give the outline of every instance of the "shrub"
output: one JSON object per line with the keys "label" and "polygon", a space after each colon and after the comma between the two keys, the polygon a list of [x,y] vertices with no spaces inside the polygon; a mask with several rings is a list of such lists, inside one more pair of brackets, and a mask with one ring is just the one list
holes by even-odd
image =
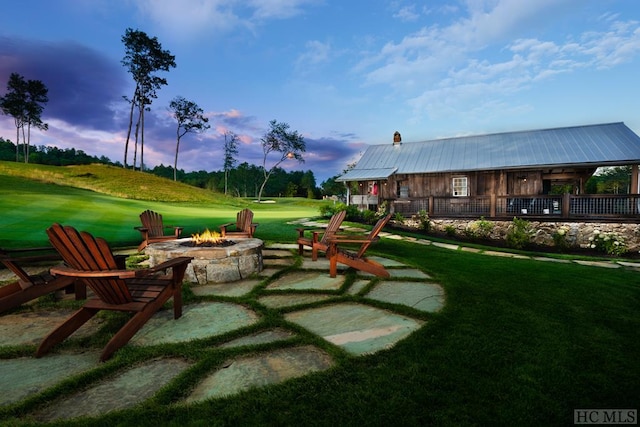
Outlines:
{"label": "shrub", "polygon": [[377,210],[375,214],[376,218],[376,219],[380,219],[387,215],[388,211],[388,201],[384,200],[381,204],[380,203]]}
{"label": "shrub", "polygon": [[514,217],[513,222],[506,234],[506,242],[508,246],[517,249],[522,249],[530,243],[531,239],[535,233],[531,225],[528,221]]}
{"label": "shrub", "polygon": [[394,217],[394,221],[401,225],[404,224],[404,217],[400,212],[396,213]]}
{"label": "shrub", "polygon": [[378,218],[376,212],[369,210],[365,210],[361,212],[363,222],[368,224],[372,224],[376,222]]}
{"label": "shrub", "polygon": [[569,231],[567,227],[563,226],[558,229],[552,234],[552,238],[555,246],[559,251],[563,252],[569,249],[571,246],[567,238],[568,231]]}
{"label": "shrub", "polygon": [[452,225],[446,225],[444,228],[444,230],[447,235],[447,236],[452,237],[456,235],[456,228]]}
{"label": "shrub", "polygon": [[493,222],[484,219],[484,217],[481,217],[480,220],[469,223],[464,231],[467,236],[471,238],[485,239],[489,237],[495,225]]}
{"label": "shrub", "polygon": [[431,227],[431,223],[428,214],[425,210],[420,210],[418,213],[418,219],[420,226],[421,229],[428,233],[430,231]]}
{"label": "shrub", "polygon": [[345,219],[349,221],[355,222],[359,222],[363,220],[363,215],[361,211],[359,211],[357,206],[355,205],[348,205],[350,206],[346,206],[346,215]]}
{"label": "shrub", "polygon": [[627,248],[623,238],[614,233],[602,233],[598,230],[594,230],[594,234],[589,239],[590,243],[590,247],[604,253],[616,256],[621,255],[627,252]]}
{"label": "shrub", "polygon": [[345,203],[339,202],[337,202],[339,203],[322,205],[319,209],[320,213],[321,216],[326,217],[328,218],[332,216],[336,213],[345,210],[347,210],[347,206]]}

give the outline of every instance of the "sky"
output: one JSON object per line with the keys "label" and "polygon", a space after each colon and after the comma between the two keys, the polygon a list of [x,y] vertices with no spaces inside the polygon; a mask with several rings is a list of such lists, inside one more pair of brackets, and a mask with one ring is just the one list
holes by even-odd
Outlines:
{"label": "sky", "polygon": [[[640,135],[640,3],[635,0],[450,0],[444,1],[370,0],[23,0],[3,3],[0,19],[0,95],[5,95],[8,78],[13,71],[28,79],[43,81],[50,93],[41,119],[49,125],[47,132],[32,131],[31,145],[78,149],[123,163],[129,108],[123,97],[133,96],[134,81],[121,62],[125,52],[122,37],[128,28],[145,32],[175,57],[177,67],[159,75],[167,79],[145,117],[145,167],[174,165],[177,123],[168,109],[171,100],[180,95],[202,108],[212,128],[202,134],[187,134],[180,142],[178,169],[193,171],[222,171],[224,134],[231,131],[240,137],[238,161],[261,166],[264,161],[261,140],[273,119],[287,124],[305,138],[304,164],[290,159],[279,165],[287,170],[313,171],[317,184],[341,173],[372,144],[392,144],[394,131],[400,131],[404,143],[459,136],[615,122],[622,122]],[[15,143],[15,128],[12,117],[0,115],[0,136]],[[267,170],[280,158],[273,153],[267,157]],[[129,149],[128,164],[134,162]]]}

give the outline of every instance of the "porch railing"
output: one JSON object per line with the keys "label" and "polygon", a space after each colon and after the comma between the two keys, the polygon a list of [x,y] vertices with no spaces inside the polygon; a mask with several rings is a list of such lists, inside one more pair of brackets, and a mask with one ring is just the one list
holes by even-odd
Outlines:
{"label": "porch railing", "polygon": [[387,200],[392,212],[410,216],[424,210],[431,217],[477,217],[481,216],[490,217],[546,217],[560,219],[577,219],[632,218],[640,221],[640,195],[636,194],[612,195],[544,195],[528,196],[516,195],[494,196],[458,197],[400,198]]}

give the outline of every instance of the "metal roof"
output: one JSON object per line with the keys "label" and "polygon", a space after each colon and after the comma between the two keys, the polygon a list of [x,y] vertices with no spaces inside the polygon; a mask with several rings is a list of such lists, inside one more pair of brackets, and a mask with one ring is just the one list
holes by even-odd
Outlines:
{"label": "metal roof", "polygon": [[375,145],[369,146],[355,167],[336,181],[352,181],[362,179],[382,179],[391,175],[390,170],[395,170],[395,174],[454,172],[486,170],[538,168],[543,167],[605,166],[640,164],[640,138],[623,123],[614,123],[491,134],[450,138],[410,143]]}

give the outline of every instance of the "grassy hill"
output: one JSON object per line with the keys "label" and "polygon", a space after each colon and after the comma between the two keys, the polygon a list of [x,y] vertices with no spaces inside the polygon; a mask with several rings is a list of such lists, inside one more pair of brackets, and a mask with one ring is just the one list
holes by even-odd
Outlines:
{"label": "grassy hill", "polygon": [[90,165],[61,167],[7,162],[0,162],[0,247],[26,247],[43,245],[47,243],[45,229],[55,221],[70,225],[106,238],[113,246],[130,246],[139,244],[140,235],[133,227],[139,225],[138,215],[147,208],[162,213],[166,224],[185,226],[185,236],[208,229],[217,229],[218,225],[235,219],[236,212],[244,207],[249,207],[255,212],[261,236],[268,240],[282,233],[287,234],[281,228],[288,220],[317,215],[322,201],[301,199],[278,199],[275,204],[258,204],[248,200],[231,197],[148,174],[105,165]]}
{"label": "grassy hill", "polygon": [[74,187],[125,199],[171,202],[234,203],[234,199],[221,194],[176,182],[147,173],[134,171],[118,167],[99,164],[66,166],[62,167],[0,161],[0,175],[26,178],[43,183]]}

